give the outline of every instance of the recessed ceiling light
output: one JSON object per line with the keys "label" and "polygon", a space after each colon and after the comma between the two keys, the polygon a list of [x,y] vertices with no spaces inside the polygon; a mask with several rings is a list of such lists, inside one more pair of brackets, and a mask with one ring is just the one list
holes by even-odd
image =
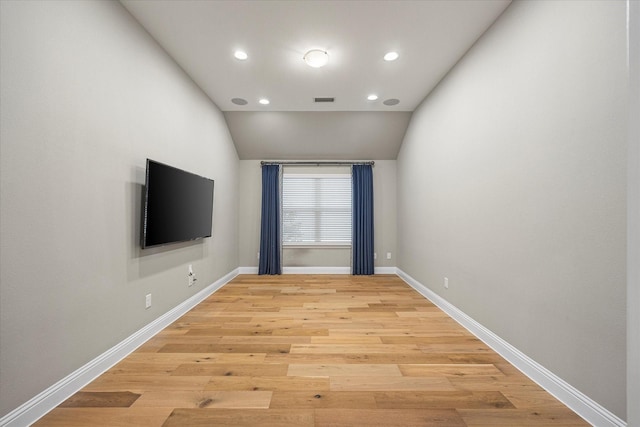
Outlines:
{"label": "recessed ceiling light", "polygon": [[232,97],[231,102],[237,105],[247,105],[248,103],[248,101],[242,98],[233,98]]}
{"label": "recessed ceiling light", "polygon": [[314,49],[308,51],[303,58],[306,63],[310,66],[316,68],[322,67],[328,63],[329,57],[327,52],[323,50],[318,49]]}
{"label": "recessed ceiling light", "polygon": [[400,101],[398,99],[392,98],[390,99],[386,99],[388,100],[383,101],[383,104],[389,106],[394,106],[398,104],[399,104]]}
{"label": "recessed ceiling light", "polygon": [[397,52],[392,51],[387,53],[384,56],[384,60],[387,61],[392,61],[396,60],[399,56]]}
{"label": "recessed ceiling light", "polygon": [[367,99],[370,101],[374,101],[378,99],[378,96],[374,94],[372,94],[367,97]]}
{"label": "recessed ceiling light", "polygon": [[260,98],[258,102],[263,105],[267,105],[271,102],[269,100],[265,98]]}
{"label": "recessed ceiling light", "polygon": [[238,50],[234,52],[234,57],[239,60],[246,60],[248,57],[247,53],[243,51],[239,50]]}

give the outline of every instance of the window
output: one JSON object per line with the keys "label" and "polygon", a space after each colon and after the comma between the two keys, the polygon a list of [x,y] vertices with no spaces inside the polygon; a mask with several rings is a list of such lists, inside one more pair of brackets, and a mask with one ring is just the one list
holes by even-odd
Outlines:
{"label": "window", "polygon": [[282,195],[283,245],[351,245],[352,202],[351,193],[351,176],[343,174],[310,175],[304,174],[284,174],[283,178]]}

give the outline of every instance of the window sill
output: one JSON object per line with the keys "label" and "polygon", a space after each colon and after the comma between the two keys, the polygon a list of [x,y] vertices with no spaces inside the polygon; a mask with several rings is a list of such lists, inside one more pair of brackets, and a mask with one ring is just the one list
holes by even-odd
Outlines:
{"label": "window sill", "polygon": [[312,244],[306,243],[308,244],[302,243],[298,244],[294,243],[287,243],[282,245],[283,249],[350,249],[352,244]]}

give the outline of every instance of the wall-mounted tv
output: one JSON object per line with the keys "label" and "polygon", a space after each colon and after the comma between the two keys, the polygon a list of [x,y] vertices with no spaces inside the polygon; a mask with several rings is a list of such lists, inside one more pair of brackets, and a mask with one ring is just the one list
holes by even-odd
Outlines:
{"label": "wall-mounted tv", "polygon": [[142,221],[141,246],[144,248],[211,237],[212,232],[213,198],[215,181],[147,158]]}

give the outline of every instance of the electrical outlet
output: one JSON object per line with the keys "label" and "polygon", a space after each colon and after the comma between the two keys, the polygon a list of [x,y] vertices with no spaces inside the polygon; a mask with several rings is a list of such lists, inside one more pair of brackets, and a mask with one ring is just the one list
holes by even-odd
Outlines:
{"label": "electrical outlet", "polygon": [[377,258],[377,253],[374,252],[374,260],[378,259]]}
{"label": "electrical outlet", "polygon": [[147,309],[151,307],[152,301],[152,296],[151,294],[147,294],[145,300],[145,309]]}
{"label": "electrical outlet", "polygon": [[444,288],[448,289],[449,288],[449,284],[448,279],[446,276],[444,279]]}
{"label": "electrical outlet", "polygon": [[391,258],[391,252],[387,252],[386,257],[387,260],[390,260]]}
{"label": "electrical outlet", "polygon": [[260,252],[257,252],[257,259],[260,259]]}
{"label": "electrical outlet", "polygon": [[188,270],[188,286],[191,287],[195,282],[197,280],[193,271],[192,265],[190,263]]}

